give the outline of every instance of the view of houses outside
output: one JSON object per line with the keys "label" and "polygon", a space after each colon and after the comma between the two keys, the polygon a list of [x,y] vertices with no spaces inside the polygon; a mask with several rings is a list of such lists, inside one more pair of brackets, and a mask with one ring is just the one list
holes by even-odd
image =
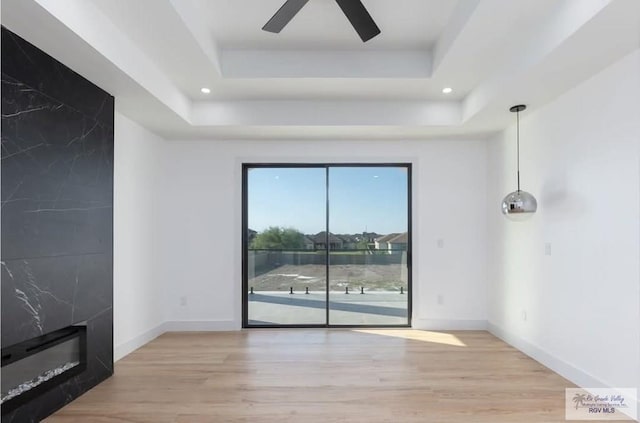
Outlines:
{"label": "view of houses outside", "polygon": [[[250,237],[249,258],[251,266],[249,284],[256,291],[289,291],[293,287],[294,291],[319,290],[324,291],[326,287],[326,249],[327,235],[325,231],[314,235],[305,235],[292,229],[272,227],[260,234],[254,231]],[[382,291],[407,291],[407,281],[402,268],[406,265],[406,254],[408,233],[381,235],[374,233],[347,235],[336,235],[329,233],[329,256],[330,290],[344,292],[348,286],[353,290]]]}
{"label": "view of houses outside", "polygon": [[267,249],[296,250],[326,250],[328,240],[330,250],[349,250],[360,251],[364,254],[385,253],[391,254],[407,250],[408,232],[381,235],[374,232],[366,232],[355,234],[334,234],[329,232],[327,240],[327,232],[323,231],[313,234],[304,234],[296,229],[292,228],[270,227],[262,233],[249,229],[248,234],[249,248],[253,250]]}

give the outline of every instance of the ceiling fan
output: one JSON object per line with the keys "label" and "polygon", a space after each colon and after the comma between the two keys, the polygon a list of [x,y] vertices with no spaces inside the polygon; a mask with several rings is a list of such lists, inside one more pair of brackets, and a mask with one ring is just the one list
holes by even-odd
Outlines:
{"label": "ceiling fan", "polygon": [[[380,34],[380,30],[371,16],[360,0],[335,0],[338,5],[351,23],[363,42],[365,42]],[[293,18],[309,0],[287,0],[268,22],[264,25],[263,30],[274,33],[279,33]]]}

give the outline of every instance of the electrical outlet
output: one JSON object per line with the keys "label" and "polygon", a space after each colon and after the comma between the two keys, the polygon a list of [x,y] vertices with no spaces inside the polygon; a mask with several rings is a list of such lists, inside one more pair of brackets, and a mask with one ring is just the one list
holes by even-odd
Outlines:
{"label": "electrical outlet", "polygon": [[186,296],[182,296],[181,298],[180,296],[180,305],[183,306],[187,306],[187,298]]}
{"label": "electrical outlet", "polygon": [[523,310],[521,314],[522,319],[523,321],[527,321],[527,314],[526,310]]}
{"label": "electrical outlet", "polygon": [[437,297],[437,302],[439,305],[443,305],[444,303],[444,298],[442,294],[439,294]]}
{"label": "electrical outlet", "polygon": [[545,255],[547,256],[551,256],[551,243],[545,243]]}
{"label": "electrical outlet", "polygon": [[444,239],[438,239],[437,242],[437,247],[440,248],[444,248]]}

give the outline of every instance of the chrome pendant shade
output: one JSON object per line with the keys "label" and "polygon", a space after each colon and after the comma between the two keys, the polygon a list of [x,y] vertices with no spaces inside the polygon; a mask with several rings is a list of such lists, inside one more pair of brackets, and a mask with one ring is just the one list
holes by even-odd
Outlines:
{"label": "chrome pendant shade", "polygon": [[533,195],[525,191],[520,190],[509,193],[503,200],[502,205],[502,211],[505,216],[514,221],[525,220],[533,214],[537,209],[537,201]]}
{"label": "chrome pendant shade", "polygon": [[517,117],[517,190],[508,194],[502,201],[502,213],[509,219],[515,221],[520,221],[525,220],[532,216],[537,211],[537,201],[533,195],[520,189],[519,142],[519,112],[526,109],[526,105],[517,105],[510,108],[510,112],[515,112]]}

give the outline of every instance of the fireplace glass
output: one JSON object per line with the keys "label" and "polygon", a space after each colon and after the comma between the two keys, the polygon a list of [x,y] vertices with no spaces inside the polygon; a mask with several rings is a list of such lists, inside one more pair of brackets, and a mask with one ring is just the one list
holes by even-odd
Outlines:
{"label": "fireplace glass", "polygon": [[84,370],[86,366],[86,326],[71,326],[66,328],[2,349],[1,392],[2,415],[7,413],[23,403],[47,390],[52,388]]}

